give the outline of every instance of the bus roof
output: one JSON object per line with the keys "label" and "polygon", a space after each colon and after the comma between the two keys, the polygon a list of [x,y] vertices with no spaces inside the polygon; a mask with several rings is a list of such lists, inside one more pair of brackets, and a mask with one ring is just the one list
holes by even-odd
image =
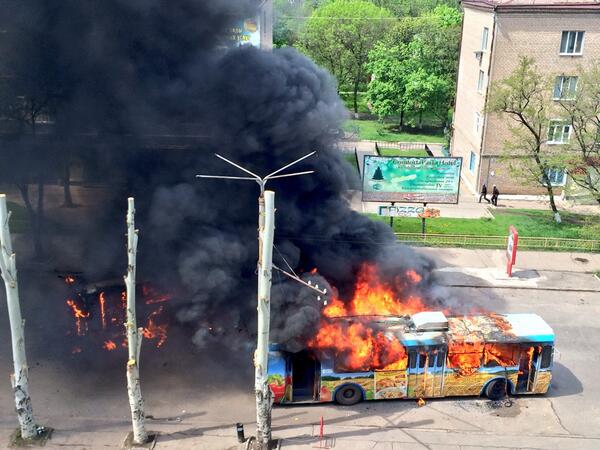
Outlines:
{"label": "bus roof", "polygon": [[438,345],[449,341],[506,343],[529,342],[554,342],[554,333],[550,326],[538,315],[529,313],[523,314],[495,314],[471,315],[448,317],[448,328],[431,331],[420,331],[413,328],[391,323],[386,327],[386,332],[394,334],[406,347]]}
{"label": "bus roof", "polygon": [[501,343],[530,342],[554,342],[554,334],[549,325],[539,316],[535,314],[528,313],[524,314],[488,314],[473,316],[448,317],[449,325],[448,338],[469,342],[475,342],[480,341]]}

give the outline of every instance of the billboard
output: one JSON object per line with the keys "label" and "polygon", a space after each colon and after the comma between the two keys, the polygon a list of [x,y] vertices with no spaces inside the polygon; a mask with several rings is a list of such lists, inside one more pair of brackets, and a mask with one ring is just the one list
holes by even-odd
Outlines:
{"label": "billboard", "polygon": [[425,203],[458,203],[462,157],[388,157],[364,155],[362,190],[362,201]]}
{"label": "billboard", "polygon": [[230,31],[230,38],[233,46],[250,45],[257,47],[261,47],[261,39],[260,22],[259,17],[247,19],[236,24]]}

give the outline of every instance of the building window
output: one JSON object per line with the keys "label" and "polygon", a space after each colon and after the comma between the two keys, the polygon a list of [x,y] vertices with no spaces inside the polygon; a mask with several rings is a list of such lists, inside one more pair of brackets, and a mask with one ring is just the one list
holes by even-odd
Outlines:
{"label": "building window", "polygon": [[487,50],[488,42],[489,29],[486,27],[484,27],[483,30],[482,34],[481,49],[483,51]]}
{"label": "building window", "polygon": [[469,166],[469,170],[474,173],[476,161],[476,155],[475,153],[471,151],[470,153]]}
{"label": "building window", "polygon": [[552,169],[546,169],[546,174],[550,182],[551,186],[564,186],[566,182],[566,171],[563,169],[554,168]]}
{"label": "building window", "polygon": [[578,78],[577,76],[558,76],[555,80],[554,90],[553,95],[553,100],[572,100],[575,96]]}
{"label": "building window", "polygon": [[571,130],[571,125],[560,121],[551,121],[549,126],[547,144],[563,144],[568,142]]}
{"label": "building window", "polygon": [[485,77],[484,71],[480,70],[479,73],[478,81],[477,86],[477,92],[479,93],[483,93],[484,83],[484,75]]}
{"label": "building window", "polygon": [[481,127],[481,115],[479,112],[475,112],[475,132],[478,136],[479,135]]}
{"label": "building window", "polygon": [[560,54],[567,55],[578,55],[582,54],[583,41],[584,37],[584,31],[563,31],[562,34],[560,50]]}

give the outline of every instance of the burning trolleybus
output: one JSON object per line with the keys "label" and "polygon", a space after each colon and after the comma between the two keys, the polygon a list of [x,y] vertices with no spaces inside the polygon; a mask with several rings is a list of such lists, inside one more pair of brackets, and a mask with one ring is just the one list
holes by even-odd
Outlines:
{"label": "burning trolleybus", "polygon": [[[467,316],[446,317],[442,312],[421,312],[409,317],[370,317],[365,319],[375,323],[386,343],[399,343],[394,350],[401,357],[377,371],[373,362],[350,368],[346,356],[334,348],[309,349],[298,353],[283,352],[276,344],[272,344],[269,359],[269,384],[273,392],[275,403],[322,402],[334,401],[348,406],[362,400],[442,397],[449,396],[484,395],[495,400],[507,394],[535,394],[547,392],[550,384],[555,334],[542,318],[534,314],[487,314]],[[344,329],[350,333],[353,319],[333,319],[346,322]]]}

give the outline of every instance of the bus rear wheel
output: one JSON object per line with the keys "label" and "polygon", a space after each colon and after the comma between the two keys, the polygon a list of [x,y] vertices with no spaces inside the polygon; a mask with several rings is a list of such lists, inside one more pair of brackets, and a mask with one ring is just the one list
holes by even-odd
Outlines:
{"label": "bus rear wheel", "polygon": [[336,392],[335,399],[338,404],[345,405],[353,405],[359,402],[362,398],[360,390],[355,386],[343,386]]}
{"label": "bus rear wheel", "polygon": [[506,381],[502,379],[498,379],[500,380],[495,380],[490,383],[487,387],[485,393],[487,397],[491,400],[498,400],[502,398],[507,395],[507,388]]}

